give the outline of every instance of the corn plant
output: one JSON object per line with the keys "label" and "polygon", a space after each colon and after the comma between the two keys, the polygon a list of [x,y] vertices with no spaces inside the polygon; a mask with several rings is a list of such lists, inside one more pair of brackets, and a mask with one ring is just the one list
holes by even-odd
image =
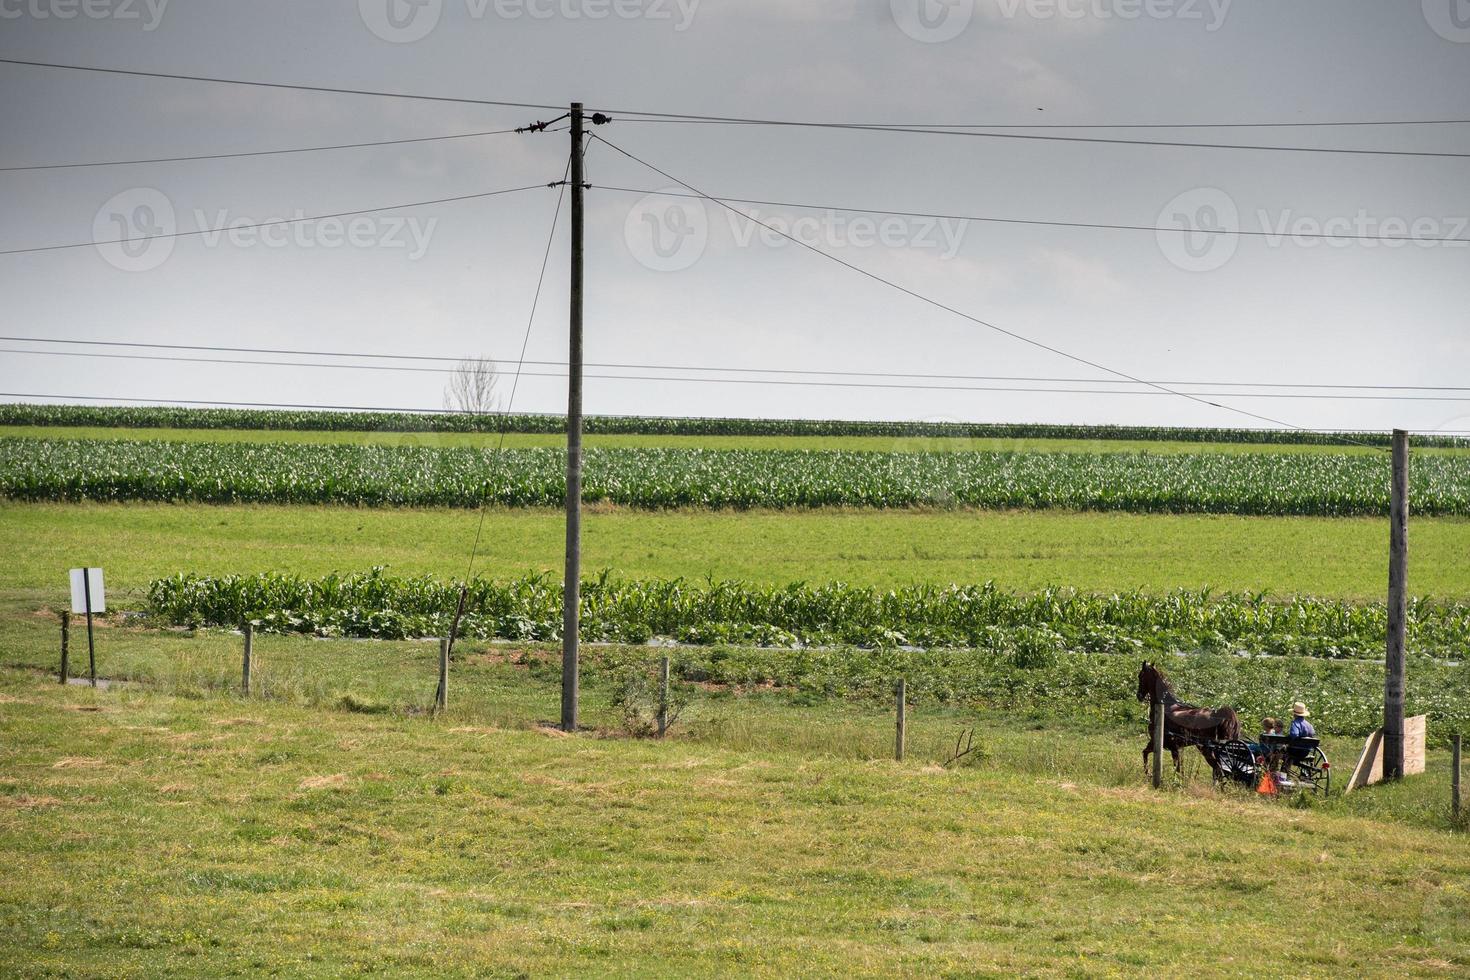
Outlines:
{"label": "corn plant", "polygon": [[[1389,461],[1380,455],[1176,454],[1012,452],[914,453],[618,448],[587,450],[584,500],[648,509],[675,508],[960,507],[1324,516],[1386,515],[1389,501]],[[559,506],[565,493],[564,454],[555,448],[491,450],[370,445],[231,443],[0,438],[0,495],[26,500],[189,500],[216,503],[346,504],[360,506],[476,506],[483,500],[506,507]],[[1470,456],[1438,455],[1419,458],[1413,468],[1412,494],[1416,514],[1470,515]]]}

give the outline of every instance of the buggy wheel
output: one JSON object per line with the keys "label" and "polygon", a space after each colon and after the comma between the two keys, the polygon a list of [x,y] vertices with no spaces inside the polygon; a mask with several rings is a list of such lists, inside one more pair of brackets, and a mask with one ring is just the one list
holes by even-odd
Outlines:
{"label": "buggy wheel", "polygon": [[1247,743],[1239,739],[1216,743],[1215,748],[1216,769],[1214,774],[1216,783],[1229,782],[1244,786],[1253,790],[1258,786],[1261,775],[1261,768]]}
{"label": "buggy wheel", "polygon": [[1300,789],[1309,788],[1315,794],[1326,796],[1330,794],[1331,768],[1326,757],[1319,746],[1314,748],[1308,757],[1292,761],[1289,766],[1289,773],[1296,781]]}

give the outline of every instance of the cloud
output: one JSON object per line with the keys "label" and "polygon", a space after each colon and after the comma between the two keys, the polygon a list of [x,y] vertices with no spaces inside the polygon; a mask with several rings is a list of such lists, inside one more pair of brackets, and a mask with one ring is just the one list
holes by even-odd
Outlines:
{"label": "cloud", "polygon": [[1083,256],[1066,249],[1050,247],[1040,247],[1030,251],[1036,267],[1048,279],[1051,285],[1085,302],[1110,302],[1130,296],[1134,291],[1132,287],[1117,277],[1107,263],[1101,260]]}

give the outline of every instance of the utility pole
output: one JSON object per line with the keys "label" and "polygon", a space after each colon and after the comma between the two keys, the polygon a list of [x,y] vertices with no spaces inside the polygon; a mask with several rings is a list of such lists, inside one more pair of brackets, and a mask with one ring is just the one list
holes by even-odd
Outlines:
{"label": "utility pole", "polygon": [[581,517],[583,344],[583,224],[584,220],[583,103],[575,102],[570,105],[571,158],[569,175],[571,188],[570,279],[570,331],[568,377],[566,512],[561,729],[573,733],[578,727],[579,681],[579,633]]}
{"label": "utility pole", "polygon": [[1405,661],[1407,598],[1407,545],[1409,449],[1408,432],[1394,429],[1392,444],[1392,479],[1390,555],[1383,739],[1383,779],[1398,780],[1404,775],[1405,681]]}

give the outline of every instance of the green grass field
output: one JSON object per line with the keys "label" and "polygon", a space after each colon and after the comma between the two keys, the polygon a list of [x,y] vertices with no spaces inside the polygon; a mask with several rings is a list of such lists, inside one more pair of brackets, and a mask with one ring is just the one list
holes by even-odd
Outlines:
{"label": "green grass field", "polygon": [[[463,575],[478,517],[466,509],[0,503],[0,935],[0,976],[409,975],[413,976],[958,975],[1462,975],[1470,970],[1470,847],[1448,816],[1447,759],[1436,749],[1422,778],[1299,806],[1212,787],[1196,753],[1162,794],[1147,789],[1139,762],[1143,712],[1124,685],[1080,706],[1016,681],[1009,696],[980,703],[915,694],[906,763],[892,762],[893,714],[879,683],[842,685],[834,672],[785,687],[725,677],[686,685],[692,701],[668,741],[627,738],[615,700],[630,664],[648,665],[657,649],[587,646],[581,735],[565,736],[538,725],[558,716],[558,664],[549,646],[464,643],[456,650],[447,715],[433,718],[434,644],[259,636],[253,696],[240,697],[238,635],[140,628],[113,614],[97,628],[103,690],[56,684],[57,626],[69,566],[103,565],[113,609],[137,609],[149,580],[182,571],[217,574],[278,570],[313,576],[386,564],[399,574]],[[840,580],[867,586],[995,580],[1006,588],[1262,590],[1381,601],[1386,587],[1386,520],[965,511],[636,512],[596,507],[585,518],[584,568],[635,577],[735,578],[770,584]],[[1101,442],[605,436],[589,444],[907,450],[1261,451],[1259,446]],[[477,572],[499,578],[560,569],[564,527],[556,510],[488,510]],[[1415,595],[1470,597],[1470,519],[1412,519],[1410,589]],[[0,435],[488,445],[487,435],[7,428]],[[1279,687],[1319,692],[1363,665],[1249,661]],[[1247,662],[1225,658],[1178,673],[1200,698]],[[1322,720],[1329,754],[1344,776],[1361,746]],[[942,766],[959,732],[973,727],[981,751],[961,765]],[[1463,689],[1457,666],[1436,665],[1441,698]],[[698,655],[738,666],[765,652],[712,649]],[[557,436],[511,436],[507,445],[560,445]],[[84,632],[75,627],[71,663],[86,667]],[[1266,452],[1336,452],[1328,447],[1270,446]]]}
{"label": "green grass field", "polygon": [[[1260,518],[1037,512],[634,512],[613,510],[587,514],[583,564],[590,572],[609,567],[628,577],[735,578],[767,583],[844,581],[864,585],[994,581],[1019,590],[1062,584],[1095,591],[1201,587],[1381,600],[1386,588],[1387,522],[1374,519]],[[184,571],[214,574],[276,570],[315,575],[385,564],[402,574],[464,575],[478,518],[470,511],[144,504],[0,504],[0,591],[20,589],[60,594],[68,567],[88,563],[106,568],[113,589],[139,590],[153,578]],[[489,510],[477,570],[498,579],[561,567],[564,527],[559,512]],[[1415,519],[1411,525],[1411,592],[1446,597],[1470,595],[1470,519]]]}
{"label": "green grass field", "polygon": [[[794,449],[893,452],[958,452],[981,451],[1044,452],[1144,452],[1152,454],[1222,453],[1233,454],[1381,454],[1382,449],[1345,445],[1170,442],[1130,440],[960,438],[898,438],[871,436],[763,436],[587,434],[584,443],[591,447],[640,447],[778,450]],[[327,443],[456,447],[461,446],[496,447],[502,438],[494,433],[423,433],[285,430],[258,430],[20,426],[0,426],[0,436],[63,439],[153,440],[200,442],[238,442]],[[509,448],[566,446],[564,434],[509,433],[503,443]],[[1415,453],[1470,455],[1470,448],[1415,448]]]}
{"label": "green grass field", "polygon": [[[1146,789],[1138,763],[1140,731],[1037,714],[1020,716],[914,706],[907,762],[891,762],[891,713],[872,703],[703,690],[666,742],[620,738],[609,683],[595,677],[584,688],[588,733],[568,738],[534,726],[556,713],[556,675],[498,649],[468,650],[453,671],[449,714],[429,719],[433,654],[428,645],[265,640],[259,651],[256,697],[234,695],[239,638],[103,630],[104,661],[138,682],[104,691],[61,686],[34,667],[42,623],[9,619],[0,659],[0,911],[5,971],[21,975],[494,975],[680,975],[1105,974],[1278,975],[1282,946],[1254,940],[1289,911],[1291,970],[1306,974],[1449,976],[1470,968],[1470,856],[1462,834],[1445,831],[1443,757],[1421,778],[1302,809],[1210,787],[1196,757],[1162,795]],[[982,751],[965,766],[941,767],[960,729],[974,726]]]}

